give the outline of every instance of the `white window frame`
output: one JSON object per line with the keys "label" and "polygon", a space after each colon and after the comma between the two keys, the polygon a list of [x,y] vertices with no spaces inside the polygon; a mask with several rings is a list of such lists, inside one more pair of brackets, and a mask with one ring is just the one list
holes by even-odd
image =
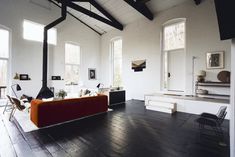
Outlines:
{"label": "white window frame", "polygon": [[[66,63],[66,60],[65,60],[64,61],[65,65],[64,63],[64,74],[66,71],[66,65],[74,66],[78,66],[79,71],[79,82],[76,83],[74,84],[72,82],[69,84],[64,84],[67,86],[73,85],[78,85],[79,83],[80,82],[81,82],[82,79],[80,74],[81,74],[81,59],[82,55],[81,48],[80,44],[76,43],[77,42],[75,42],[69,41],[65,42],[64,46],[65,46],[64,49],[65,51],[64,56],[66,52],[66,46],[65,45],[67,44],[76,45],[74,46],[79,46],[80,52],[79,60],[80,58],[79,62],[80,64],[78,64]],[[64,58],[65,59],[65,56]]]}
{"label": "white window frame", "polygon": [[[165,80],[166,74],[167,73],[168,75],[168,64],[167,62],[167,67],[165,67],[165,54],[170,51],[184,50],[185,60],[184,66],[185,64],[186,66],[186,36],[187,32],[186,28],[186,18],[175,18],[177,19],[173,19],[169,20],[162,25],[161,36],[160,35],[161,41],[161,56],[162,60],[161,65],[162,68],[161,69],[162,73],[161,71],[161,91],[166,92],[164,91],[169,91],[168,84],[168,79]],[[180,48],[168,50],[164,50],[164,28],[171,25],[179,24],[180,23],[184,23],[185,27],[184,40],[184,48]],[[185,84],[183,93],[184,92],[185,94],[186,88],[186,82],[184,82]],[[185,69],[185,75],[186,73],[186,67]],[[167,72],[165,72],[165,69],[167,69]],[[173,91],[176,92],[181,92],[179,91]],[[167,82],[165,87],[165,83],[166,82]],[[185,78],[187,77],[185,76],[184,76]]]}
{"label": "white window frame", "polygon": [[[23,22],[23,39],[36,42],[41,42],[41,43],[43,42],[44,30],[45,25],[39,23],[24,19]],[[36,38],[27,37],[26,34],[27,34],[26,31],[27,31],[25,27],[25,23],[29,23],[34,25],[40,27],[41,31],[42,34],[40,34],[41,36],[36,39]],[[57,30],[56,28],[52,28],[48,30],[48,44],[55,45],[57,45]],[[54,33],[55,37],[54,35],[55,41],[51,41],[50,38],[51,34],[52,36]]]}
{"label": "white window frame", "polygon": [[10,78],[12,78],[12,63],[11,65],[12,61],[12,30],[9,28],[5,26],[0,24],[0,29],[1,29],[5,30],[9,32],[9,46],[8,44],[9,48],[9,53],[8,58],[2,57],[0,57],[1,60],[6,60],[8,63],[8,69],[7,73],[8,73],[7,75],[8,79],[6,92],[9,93],[9,87],[11,86],[12,82]]}
{"label": "white window frame", "polygon": [[[111,64],[110,68],[111,66],[110,72],[111,76],[110,74],[111,78],[110,79],[111,81],[110,82],[111,86],[114,86],[114,44],[113,43],[118,40],[121,40],[123,44],[123,40],[122,37],[118,36],[119,37],[115,37],[110,40],[110,66]],[[123,54],[123,50],[122,48],[122,52]]]}

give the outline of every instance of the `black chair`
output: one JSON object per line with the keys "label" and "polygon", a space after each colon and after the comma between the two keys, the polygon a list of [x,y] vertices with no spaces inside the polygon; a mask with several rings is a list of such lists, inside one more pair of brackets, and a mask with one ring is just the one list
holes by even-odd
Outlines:
{"label": "black chair", "polygon": [[16,109],[20,110],[18,111],[23,111],[26,107],[25,106],[21,104],[20,100],[17,98],[11,97],[12,102],[14,103],[13,106],[12,110],[10,114],[9,120],[10,122],[15,113]]}
{"label": "black chair", "polygon": [[217,114],[206,113],[202,113],[199,118],[196,119],[196,122],[199,124],[200,132],[204,131],[206,125],[207,126],[208,126],[212,128],[212,129],[215,133],[217,135],[223,139],[221,140],[224,140],[223,129],[222,131],[221,125],[223,122],[227,113],[226,111],[227,107],[225,106],[221,106]]}

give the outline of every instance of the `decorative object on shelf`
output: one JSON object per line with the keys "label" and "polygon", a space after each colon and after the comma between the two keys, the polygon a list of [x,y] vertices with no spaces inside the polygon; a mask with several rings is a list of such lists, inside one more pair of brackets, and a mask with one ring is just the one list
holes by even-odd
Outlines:
{"label": "decorative object on shelf", "polygon": [[11,88],[13,92],[17,99],[18,97],[13,87],[16,86],[16,91],[20,91],[21,89],[20,85],[18,84],[15,84],[11,85]]}
{"label": "decorative object on shelf", "polygon": [[222,71],[218,73],[217,77],[219,81],[226,83],[230,83],[230,77],[231,73],[228,71]]}
{"label": "decorative object on shelf", "polygon": [[18,73],[15,73],[15,75],[13,79],[19,79],[20,78]]}
{"label": "decorative object on shelf", "polygon": [[208,52],[206,55],[207,58],[206,59],[207,69],[220,69],[224,68],[224,53],[223,51],[220,51],[216,52]]}
{"label": "decorative object on shelf", "polygon": [[62,89],[63,90],[61,90],[55,95],[58,97],[64,99],[65,97],[66,95],[67,97],[67,92],[66,91]]}
{"label": "decorative object on shelf", "polygon": [[132,61],[132,69],[135,71],[133,72],[138,72],[143,71],[144,68],[146,68],[146,60],[135,60],[137,61]]}
{"label": "decorative object on shelf", "polygon": [[61,76],[51,76],[51,79],[54,80],[61,80]]}
{"label": "decorative object on shelf", "polygon": [[[230,95],[225,92],[221,93],[221,92],[219,93],[217,92],[221,90],[219,90],[215,92],[210,91],[211,88],[228,88],[230,87],[230,83],[218,82],[208,81],[204,81],[206,82],[196,82],[195,86],[195,90],[196,96],[200,97],[209,98],[223,99],[228,100],[230,96]],[[203,88],[204,89],[199,89],[199,87]],[[202,91],[205,90],[207,91]],[[207,89],[209,90],[206,90]]]}
{"label": "decorative object on shelf", "polygon": [[89,80],[96,80],[96,69],[92,68],[89,68],[88,71],[88,76]]}
{"label": "decorative object on shelf", "polygon": [[[100,83],[96,86],[98,89],[101,88],[103,88],[104,84]],[[102,86],[103,87],[101,87],[101,86]]]}
{"label": "decorative object on shelf", "polygon": [[204,95],[208,94],[208,90],[201,89],[197,89],[196,92],[197,94],[201,94]]}
{"label": "decorative object on shelf", "polygon": [[204,82],[205,81],[206,71],[202,70],[200,70],[199,72],[198,70],[197,77],[197,81],[200,82]]}
{"label": "decorative object on shelf", "polygon": [[30,80],[29,75],[27,74],[20,74],[19,77],[20,80]]}

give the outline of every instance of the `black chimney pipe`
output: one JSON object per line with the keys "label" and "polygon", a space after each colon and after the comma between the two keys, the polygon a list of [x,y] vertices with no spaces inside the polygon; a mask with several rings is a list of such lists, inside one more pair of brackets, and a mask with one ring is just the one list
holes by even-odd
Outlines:
{"label": "black chimney pipe", "polygon": [[43,59],[42,76],[42,87],[37,96],[37,99],[48,98],[53,97],[54,95],[52,91],[47,87],[47,78],[48,54],[48,30],[52,28],[60,23],[66,19],[67,8],[67,4],[66,0],[65,0],[60,3],[62,3],[61,12],[61,17],[44,27],[44,32],[43,49]]}

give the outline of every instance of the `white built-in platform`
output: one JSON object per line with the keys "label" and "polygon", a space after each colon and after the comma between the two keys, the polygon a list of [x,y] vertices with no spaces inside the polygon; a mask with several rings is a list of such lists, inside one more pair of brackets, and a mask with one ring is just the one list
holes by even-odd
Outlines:
{"label": "white built-in platform", "polygon": [[229,119],[230,115],[230,109],[229,100],[215,99],[196,97],[184,96],[179,95],[175,95],[155,94],[147,94],[149,95],[145,95],[145,103],[146,109],[163,112],[169,113],[173,113],[175,111],[184,112],[194,114],[201,114],[202,112],[206,112],[216,114],[221,106],[227,106],[227,114],[226,119]]}

